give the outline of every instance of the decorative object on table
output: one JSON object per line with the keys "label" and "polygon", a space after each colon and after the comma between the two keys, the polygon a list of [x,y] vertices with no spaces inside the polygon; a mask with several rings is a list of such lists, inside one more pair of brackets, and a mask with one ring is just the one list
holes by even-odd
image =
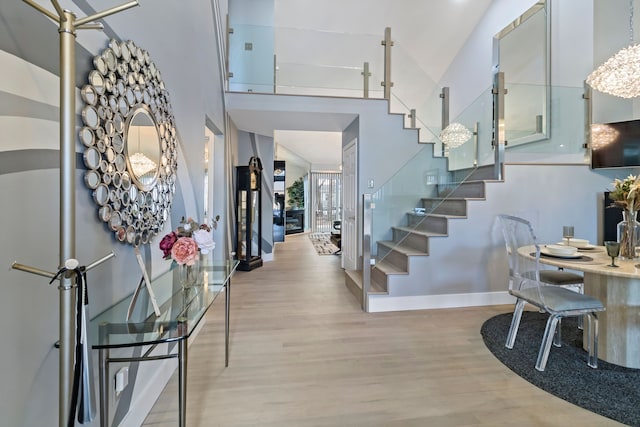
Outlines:
{"label": "decorative object on table", "polygon": [[177,265],[180,282],[184,287],[193,285],[197,282],[200,266],[200,254],[207,254],[215,248],[215,243],[212,238],[211,228],[207,223],[200,224],[189,217],[186,221],[183,217],[177,229],[164,236],[160,242],[159,247],[163,252],[164,259],[172,259]]}
{"label": "decorative object on table", "polygon": [[[81,89],[80,94],[84,105],[81,112],[83,125],[79,131],[79,139],[85,148],[83,158],[86,169],[84,179],[86,186],[91,190],[99,218],[115,236],[118,241],[132,245],[155,313],[158,317],[160,313],[139,246],[149,243],[163,227],[169,215],[176,187],[177,173],[177,134],[169,96],[159,71],[148,52],[131,41],[120,41],[112,39],[104,50],[93,58],[94,69],[89,72],[87,82]],[[135,290],[130,311],[142,285]]]}
{"label": "decorative object on table", "polygon": [[617,235],[620,246],[620,258],[625,259],[636,259],[636,247],[640,238],[640,224],[636,221],[637,212],[640,207],[640,180],[635,175],[630,175],[623,180],[616,179],[613,183],[614,189],[609,193],[609,197],[613,202],[613,206],[622,208],[623,212],[623,219],[617,226]]}
{"label": "decorative object on table", "polygon": [[566,243],[569,247],[570,243],[570,239],[574,237],[574,227],[572,226],[563,226],[563,238],[566,239]]}
{"label": "decorative object on table", "polygon": [[607,265],[610,267],[618,267],[618,265],[615,265],[615,258],[619,255],[621,246],[619,242],[610,241],[606,241],[604,242],[607,252],[607,253],[611,258],[612,259],[611,264]]}

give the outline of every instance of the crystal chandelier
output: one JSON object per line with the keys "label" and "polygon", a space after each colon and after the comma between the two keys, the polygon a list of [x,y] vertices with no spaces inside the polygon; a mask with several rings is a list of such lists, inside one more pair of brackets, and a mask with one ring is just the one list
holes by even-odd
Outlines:
{"label": "crystal chandelier", "polygon": [[141,177],[150,172],[155,171],[157,167],[156,163],[141,152],[135,152],[130,158],[130,162],[133,172],[136,177]]}
{"label": "crystal chandelier", "polygon": [[442,130],[438,138],[449,147],[454,148],[458,147],[462,145],[470,139],[473,135],[473,133],[463,125],[459,123],[456,122],[449,124],[446,128]]}
{"label": "crystal chandelier", "polygon": [[633,0],[630,0],[630,46],[624,48],[614,55],[601,65],[588,76],[586,82],[595,90],[615,96],[625,98],[632,98],[640,96],[640,44],[633,44]]}

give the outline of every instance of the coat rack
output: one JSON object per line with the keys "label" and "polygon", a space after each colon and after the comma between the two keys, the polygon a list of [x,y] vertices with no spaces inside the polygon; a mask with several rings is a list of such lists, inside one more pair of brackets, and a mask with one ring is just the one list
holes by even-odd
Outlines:
{"label": "coat rack", "polygon": [[[60,218],[59,229],[60,255],[59,266],[77,266],[78,262],[75,258],[75,236],[76,216],[75,212],[76,128],[75,81],[75,47],[76,31],[86,29],[103,29],[102,24],[94,21],[139,5],[138,1],[134,0],[95,14],[83,18],[77,19],[74,13],[62,9],[58,0],[50,0],[56,12],[54,13],[31,0],[22,0],[43,14],[59,25],[60,61]],[[68,426],[72,384],[72,375],[74,360],[74,333],[76,329],[76,322],[73,313],[75,309],[75,293],[71,291],[76,285],[77,276],[73,274],[61,274],[59,288],[59,342],[60,346],[59,369],[59,427]],[[56,273],[20,264],[14,263],[11,268],[54,279]],[[88,270],[106,261],[114,256],[113,252],[85,267]]]}

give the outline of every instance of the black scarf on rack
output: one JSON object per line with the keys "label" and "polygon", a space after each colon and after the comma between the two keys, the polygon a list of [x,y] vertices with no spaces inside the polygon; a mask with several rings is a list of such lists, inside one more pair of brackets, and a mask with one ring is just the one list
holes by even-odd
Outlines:
{"label": "black scarf on rack", "polygon": [[90,422],[95,418],[96,412],[95,395],[92,370],[91,346],[87,335],[88,325],[88,293],[85,266],[79,266],[73,269],[61,268],[50,282],[51,283],[68,271],[73,271],[76,278],[76,334],[74,354],[75,361],[74,366],[72,391],[68,420],[68,427],[74,427],[76,412],[78,421],[82,424]]}

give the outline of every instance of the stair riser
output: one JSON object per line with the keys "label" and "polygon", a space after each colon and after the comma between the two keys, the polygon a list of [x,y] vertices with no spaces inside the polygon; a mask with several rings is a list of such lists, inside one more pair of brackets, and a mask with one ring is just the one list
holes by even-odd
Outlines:
{"label": "stair riser", "polygon": [[425,208],[427,213],[431,213],[443,215],[462,216],[467,216],[467,202],[464,200],[443,200],[423,199],[422,202],[423,207]]}
{"label": "stair riser", "polygon": [[390,249],[384,246],[378,245],[378,259],[384,259],[384,261],[393,265],[399,269],[406,272],[408,267],[408,261],[407,256],[392,249]]}
{"label": "stair riser", "polygon": [[393,228],[393,242],[401,242],[405,245],[407,245],[414,249],[418,251],[423,252],[428,254],[429,245],[429,241],[428,237],[420,234],[410,233],[403,230]]}
{"label": "stair riser", "polygon": [[388,292],[387,276],[385,274],[381,274],[382,277],[371,277],[371,288],[372,292],[374,290],[378,292]]}
{"label": "stair riser", "polygon": [[417,230],[428,232],[443,234],[448,234],[448,221],[446,217],[432,216],[429,215],[425,216],[420,216],[412,214],[408,214],[408,227],[414,228]]}
{"label": "stair riser", "polygon": [[350,292],[354,295],[359,303],[362,304],[362,289],[361,284],[355,282],[355,280],[348,275],[346,275],[345,278],[345,283]]}
{"label": "stair riser", "polygon": [[440,197],[477,198],[485,198],[485,187],[484,182],[466,182],[451,188],[443,187],[441,190],[440,188],[438,193]]}
{"label": "stair riser", "polygon": [[495,165],[485,165],[476,168],[475,170],[469,169],[461,170],[454,172],[453,176],[455,180],[460,182],[468,180],[495,180]]}
{"label": "stair riser", "polygon": [[378,269],[374,268],[372,268],[371,273],[371,281],[375,283],[383,289],[387,290],[388,289],[387,284],[387,276],[385,273]]}

